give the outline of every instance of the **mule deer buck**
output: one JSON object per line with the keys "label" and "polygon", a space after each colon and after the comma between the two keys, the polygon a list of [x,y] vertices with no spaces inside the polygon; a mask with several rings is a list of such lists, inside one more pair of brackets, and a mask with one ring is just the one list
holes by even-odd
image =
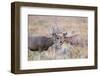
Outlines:
{"label": "mule deer buck", "polygon": [[64,40],[65,42],[75,46],[79,46],[78,45],[82,47],[86,44],[83,44],[87,41],[85,41],[81,38],[79,34],[75,34],[71,36],[67,36],[67,33],[64,33],[63,36],[64,36]]}
{"label": "mule deer buck", "polygon": [[55,44],[55,48],[56,48],[60,47],[60,43],[62,43],[62,39],[61,41],[62,37],[59,35],[60,31],[61,30],[57,30],[60,28],[56,27],[57,28],[53,27],[51,28],[52,30],[51,37],[43,36],[28,36],[28,48],[32,51],[39,51],[48,50],[49,47]]}

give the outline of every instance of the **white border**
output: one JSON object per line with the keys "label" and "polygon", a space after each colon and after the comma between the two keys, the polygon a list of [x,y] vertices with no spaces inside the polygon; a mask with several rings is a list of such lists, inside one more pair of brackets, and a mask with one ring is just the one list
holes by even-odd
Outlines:
{"label": "white border", "polygon": [[[21,29],[20,36],[20,68],[21,70],[30,69],[35,69],[50,68],[64,67],[68,67],[83,66],[94,65],[94,11],[81,10],[65,9],[55,9],[47,8],[31,7],[21,7],[20,10],[20,18],[21,16],[20,25],[20,31]],[[27,33],[28,27],[28,14],[43,15],[56,15],[60,16],[58,15],[63,16],[75,16],[88,17],[88,59],[75,59],[59,60],[55,60],[39,61],[28,61],[28,47],[27,49],[28,43],[27,44],[28,40],[27,42],[28,38],[27,40],[28,36],[28,31]]]}

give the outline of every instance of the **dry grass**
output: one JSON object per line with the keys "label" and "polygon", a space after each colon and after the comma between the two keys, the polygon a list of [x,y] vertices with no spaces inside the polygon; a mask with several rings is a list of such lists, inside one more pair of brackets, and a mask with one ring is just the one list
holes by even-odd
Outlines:
{"label": "dry grass", "polygon": [[61,59],[70,59],[83,58],[87,58],[88,56],[88,46],[86,44],[88,40],[88,25],[87,27],[88,22],[86,21],[88,21],[86,17],[68,17],[52,16],[38,16],[32,15],[34,16],[29,16],[28,32],[30,34],[36,36],[36,35],[49,36],[51,31],[50,32],[50,27],[51,25],[56,26],[56,24],[65,31],[69,33],[67,34],[74,34],[78,33],[80,38],[82,38],[82,42],[83,42],[85,46],[83,47],[77,46],[73,46],[69,44],[65,43],[65,44],[61,46],[64,47],[62,46],[66,47],[63,49],[67,49],[64,51],[64,50],[62,51],[61,49],[56,51],[57,50],[52,49],[52,47],[51,47],[46,51],[41,52],[41,53],[37,51],[32,51],[28,50],[28,60],[46,60]]}

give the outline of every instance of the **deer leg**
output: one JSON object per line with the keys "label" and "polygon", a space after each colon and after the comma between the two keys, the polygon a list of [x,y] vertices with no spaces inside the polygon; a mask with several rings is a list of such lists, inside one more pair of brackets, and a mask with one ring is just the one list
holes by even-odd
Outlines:
{"label": "deer leg", "polygon": [[39,61],[41,58],[41,54],[42,50],[40,46],[39,48]]}

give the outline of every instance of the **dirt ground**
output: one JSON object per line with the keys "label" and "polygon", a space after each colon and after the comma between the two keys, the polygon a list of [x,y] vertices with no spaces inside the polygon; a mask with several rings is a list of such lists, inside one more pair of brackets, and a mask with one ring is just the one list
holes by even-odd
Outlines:
{"label": "dirt ground", "polygon": [[28,58],[29,62],[31,60],[48,60],[63,59],[72,59],[83,58],[87,58],[88,56],[88,18],[86,17],[77,17],[61,16],[44,16],[40,15],[42,16],[34,15],[29,15],[28,18],[28,34],[36,36],[49,36],[51,32],[50,26],[52,25],[54,26],[58,26],[62,29],[68,33],[68,35],[74,34],[78,34],[80,36],[78,36],[81,40],[82,43],[84,43],[84,47],[79,46],[75,46],[65,43],[67,44],[63,44],[63,48],[64,47],[68,50],[61,52],[63,51],[56,51],[51,49],[51,47],[46,51],[41,52],[37,51],[34,51],[28,50]]}

